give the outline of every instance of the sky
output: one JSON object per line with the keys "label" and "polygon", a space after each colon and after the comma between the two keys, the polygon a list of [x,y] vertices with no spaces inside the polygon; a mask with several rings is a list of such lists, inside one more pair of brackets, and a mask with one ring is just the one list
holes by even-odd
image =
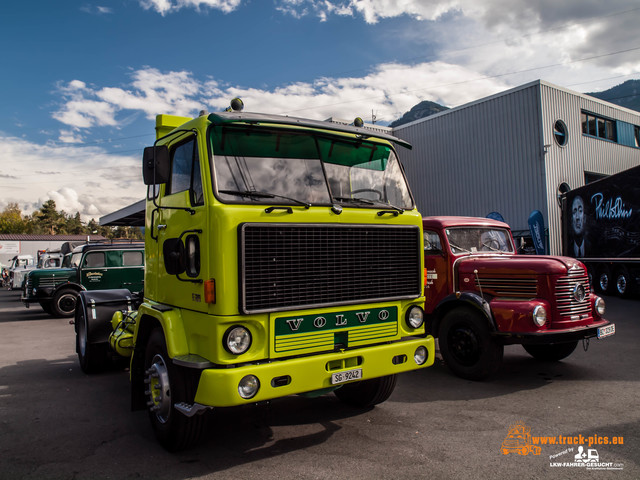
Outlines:
{"label": "sky", "polygon": [[143,199],[146,191],[141,178],[142,149],[153,143],[156,114],[196,116],[200,110],[222,111],[236,95],[242,98],[247,111],[320,119],[361,117],[367,122],[388,124],[424,99],[452,108],[539,79],[579,92],[598,92],[640,76],[640,4],[635,0],[306,0],[124,0],[74,1],[31,0],[5,3],[0,13],[0,190],[0,211],[13,202],[29,214],[48,200],[55,200],[58,209],[73,215],[79,211],[84,221],[95,219]]}

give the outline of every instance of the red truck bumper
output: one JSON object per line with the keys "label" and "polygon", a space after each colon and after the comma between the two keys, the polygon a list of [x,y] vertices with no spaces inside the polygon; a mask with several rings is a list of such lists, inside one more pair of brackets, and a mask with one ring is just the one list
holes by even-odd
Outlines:
{"label": "red truck bumper", "polygon": [[589,338],[603,338],[615,334],[615,324],[606,320],[602,320],[589,325],[566,329],[551,329],[535,332],[492,332],[492,336],[499,342],[505,345],[516,344],[544,344],[567,343]]}

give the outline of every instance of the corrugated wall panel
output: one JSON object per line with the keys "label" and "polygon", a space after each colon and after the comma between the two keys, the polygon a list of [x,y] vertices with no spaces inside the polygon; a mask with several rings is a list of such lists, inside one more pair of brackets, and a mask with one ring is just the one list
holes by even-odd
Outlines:
{"label": "corrugated wall panel", "polygon": [[528,230],[527,219],[533,208],[545,211],[544,180],[539,105],[539,86],[535,84],[484,100],[395,129],[394,134],[413,143],[413,151],[401,150],[400,155],[420,211],[424,215],[459,215],[484,216],[493,211],[499,211],[514,230]]}

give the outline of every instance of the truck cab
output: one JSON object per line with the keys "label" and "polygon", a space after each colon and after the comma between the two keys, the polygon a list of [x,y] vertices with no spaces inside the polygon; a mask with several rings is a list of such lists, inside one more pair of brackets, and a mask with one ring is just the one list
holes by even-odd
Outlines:
{"label": "truck cab", "polygon": [[517,255],[509,224],[486,218],[464,217],[425,217],[423,221],[426,277],[425,290],[426,297],[425,308],[428,329],[438,338],[442,357],[453,372],[461,377],[477,380],[485,378],[496,372],[502,360],[504,344],[521,344],[528,353],[541,360],[559,360],[571,354],[580,340],[594,337],[603,338],[615,332],[615,326],[603,318],[605,308],[604,301],[592,292],[585,266],[574,258],[538,255]]}
{"label": "truck cab", "polygon": [[25,277],[29,271],[37,268],[33,255],[23,254],[21,255],[17,255],[12,258],[9,270],[9,289],[12,290],[22,288]]}
{"label": "truck cab", "polygon": [[21,299],[27,308],[33,303],[39,303],[45,312],[57,317],[68,317],[74,314],[78,292],[86,290],[95,290],[109,288],[127,288],[134,292],[143,290],[144,260],[144,245],[140,242],[131,242],[127,243],[92,243],[76,247],[64,257],[61,268],[36,269],[30,272],[26,279]]}
{"label": "truck cab", "polygon": [[[423,322],[422,218],[417,210],[396,152],[396,146],[411,147],[400,139],[359,126],[256,113],[244,113],[237,110],[190,118],[157,115],[157,142],[144,150],[143,179],[148,186],[145,229],[145,294],[131,312],[128,292],[82,292],[76,311],[75,323],[79,364],[86,373],[101,369],[105,363],[105,349],[130,358],[132,408],[146,409],[159,442],[170,451],[193,445],[204,428],[204,414],[212,409],[254,404],[293,394],[316,395],[333,392],[343,402],[367,408],[387,400],[395,388],[397,374],[434,364],[434,339],[426,334]],[[110,334],[104,332],[105,324],[114,329]]]}

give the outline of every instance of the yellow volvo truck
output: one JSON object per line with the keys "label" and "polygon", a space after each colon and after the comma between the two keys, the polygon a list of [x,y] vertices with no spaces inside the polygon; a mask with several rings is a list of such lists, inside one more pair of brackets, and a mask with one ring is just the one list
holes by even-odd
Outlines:
{"label": "yellow volvo truck", "polygon": [[159,442],[170,451],[185,448],[200,439],[207,410],[262,402],[293,394],[333,393],[343,401],[356,406],[371,406],[387,400],[395,387],[397,374],[434,364],[434,340],[423,327],[424,284],[422,223],[396,153],[396,144],[410,148],[403,140],[364,128],[298,118],[241,112],[235,99],[233,109],[192,119],[161,114],[156,118],[157,142],[144,150],[143,176],[148,188],[146,207],[144,294],[137,295],[126,290],[82,292],[75,313],[76,347],[81,367],[87,374],[102,369],[114,353],[129,359],[133,410],[146,409]]}

